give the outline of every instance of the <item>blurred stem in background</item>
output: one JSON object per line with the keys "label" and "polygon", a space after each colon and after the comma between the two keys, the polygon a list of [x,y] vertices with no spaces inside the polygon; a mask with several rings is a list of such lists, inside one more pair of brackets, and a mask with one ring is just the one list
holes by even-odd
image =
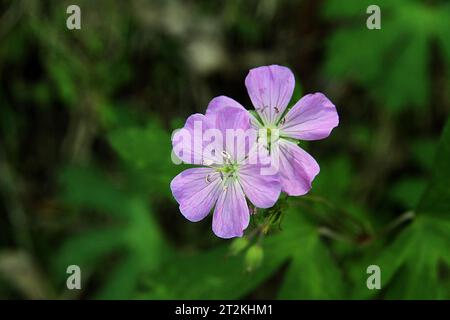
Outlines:
{"label": "blurred stem in background", "polygon": [[0,176],[2,177],[0,181],[0,186],[3,202],[9,215],[9,220],[13,229],[13,234],[15,237],[16,246],[30,252],[33,252],[33,246],[29,228],[28,218],[27,217],[21,203],[22,203],[20,195],[22,186],[21,185],[20,179],[6,160],[6,154],[0,146]]}

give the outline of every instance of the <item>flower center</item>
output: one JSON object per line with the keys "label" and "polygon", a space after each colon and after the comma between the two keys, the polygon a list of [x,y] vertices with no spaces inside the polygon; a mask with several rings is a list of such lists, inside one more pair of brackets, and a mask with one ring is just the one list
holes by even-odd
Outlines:
{"label": "flower center", "polygon": [[228,187],[228,183],[227,183],[229,179],[237,179],[238,177],[238,173],[239,165],[237,164],[229,163],[215,170],[219,172],[222,182],[223,189],[226,190]]}
{"label": "flower center", "polygon": [[227,177],[234,176],[237,174],[239,166],[237,164],[229,163],[217,169],[217,171],[221,172],[223,175]]}

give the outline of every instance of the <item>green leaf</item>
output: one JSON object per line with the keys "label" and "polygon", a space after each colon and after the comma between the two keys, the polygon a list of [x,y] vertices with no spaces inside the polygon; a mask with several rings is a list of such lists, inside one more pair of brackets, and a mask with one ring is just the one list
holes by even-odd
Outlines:
{"label": "green leaf", "polygon": [[[412,299],[436,299],[449,298],[450,288],[450,284],[449,279],[441,278],[439,274],[440,263],[446,261],[447,265],[450,263],[448,250],[450,243],[450,223],[423,216],[418,218],[413,224],[407,234],[406,233],[409,249],[401,268],[398,271],[399,277],[387,291],[387,297],[391,298]],[[441,296],[442,289],[448,293],[446,297]]]}
{"label": "green leaf", "polygon": [[135,296],[136,287],[138,283],[139,276],[142,272],[143,267],[139,257],[132,255],[124,257],[118,264],[114,266],[112,272],[110,272],[104,282],[105,284],[96,294],[96,298],[101,299],[128,299]]}
{"label": "green leaf", "polygon": [[407,209],[412,209],[416,207],[425,189],[426,185],[426,180],[423,178],[405,178],[393,185],[389,194],[395,201],[402,205]]}
{"label": "green leaf", "polygon": [[349,188],[351,187],[351,182],[353,177],[352,172],[353,172],[351,163],[348,157],[344,156],[336,156],[333,160],[324,162],[321,164],[326,169],[313,181],[313,189],[314,194],[319,194],[331,201],[337,201],[345,199],[348,197]]}
{"label": "green leaf", "polygon": [[150,122],[146,128],[135,127],[127,128],[120,128],[109,133],[109,140],[113,148],[129,168],[133,179],[137,183],[150,195],[161,195],[172,198],[169,187],[168,187],[173,177],[183,168],[174,164],[171,158],[172,145],[170,135],[161,128],[157,122]]}
{"label": "green leaf", "polygon": [[447,124],[444,129],[440,143],[437,150],[431,181],[420,202],[417,209],[418,213],[430,214],[434,214],[446,219],[450,219],[450,165],[449,167],[450,159],[450,121],[447,121]]}
{"label": "green leaf", "polygon": [[[365,20],[368,15],[366,15],[366,8],[373,4],[378,4],[381,8],[390,10],[396,4],[391,1],[387,0],[380,0],[375,3],[371,0],[361,0],[357,1],[353,0],[348,1],[332,0],[328,0],[325,4],[323,12],[325,17],[330,18],[350,18],[361,17],[361,22],[365,22]],[[409,0],[398,0],[399,3]]]}
{"label": "green leaf", "polygon": [[67,167],[60,176],[60,183],[62,186],[62,197],[66,203],[70,204],[78,208],[87,208],[99,210],[107,214],[111,214],[121,216],[126,212],[126,206],[127,198],[119,189],[106,179],[97,169],[82,167]]}
{"label": "green leaf", "polygon": [[[54,260],[55,269],[62,278],[68,265],[75,264],[80,266],[88,274],[100,272],[105,275],[105,286],[100,288],[97,296],[103,298],[126,298],[134,295],[139,278],[142,274],[152,272],[157,269],[167,257],[171,255],[171,251],[166,242],[150,208],[140,195],[118,189],[102,174],[94,169],[69,168],[61,175],[64,186],[63,198],[82,212],[86,209],[95,209],[98,214],[116,213],[108,223],[110,227],[102,227],[90,226],[90,230],[74,236],[64,242]],[[108,262],[108,268],[103,268],[97,264],[99,260]],[[114,262],[110,262],[109,258],[114,254],[116,258]]]}
{"label": "green leaf", "polygon": [[418,139],[412,142],[412,147],[411,151],[414,159],[421,167],[431,172],[434,163],[436,150],[436,139]]}
{"label": "green leaf", "polygon": [[123,247],[122,228],[116,227],[108,227],[110,228],[96,229],[91,231],[87,231],[67,239],[59,249],[54,261],[55,269],[60,276],[65,277],[65,273],[67,266],[74,264],[79,266],[85,270],[95,265],[102,258],[113,251]]}
{"label": "green leaf", "polygon": [[342,274],[331,257],[329,252],[322,242],[316,229],[311,229],[307,234],[299,235],[298,243],[301,243],[292,254],[292,260],[289,268],[286,274],[281,288],[279,294],[280,299],[343,299],[344,288],[342,280]]}
{"label": "green leaf", "polygon": [[[279,269],[284,262],[291,258],[293,262],[290,267],[281,294],[282,298],[335,298],[343,295],[343,286],[340,272],[319,238],[317,230],[301,218],[300,214],[295,207],[286,212],[281,231],[264,239],[261,244],[264,256],[262,265],[251,272],[246,272],[245,252],[234,256],[230,255],[228,246],[223,246],[204,252],[188,255],[179,253],[158,273],[158,281],[147,281],[148,288],[140,297],[149,299],[234,299],[244,297]],[[290,284],[294,276],[296,285]],[[324,288],[318,288],[319,284],[325,284]],[[319,273],[323,271],[323,278]]]}
{"label": "green leaf", "polygon": [[158,281],[148,280],[149,289],[141,297],[147,299],[234,299],[241,298],[250,292],[278,269],[288,256],[286,251],[276,249],[281,242],[282,234],[268,238],[264,242],[264,265],[251,272],[246,272],[243,254],[235,256],[230,256],[228,246],[222,246],[208,251],[190,255],[179,253],[158,273]]}

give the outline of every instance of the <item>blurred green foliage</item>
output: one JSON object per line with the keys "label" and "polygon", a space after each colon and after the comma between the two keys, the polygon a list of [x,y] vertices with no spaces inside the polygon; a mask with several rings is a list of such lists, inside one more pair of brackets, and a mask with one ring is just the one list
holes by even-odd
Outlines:
{"label": "blurred green foliage", "polygon": [[[450,65],[450,8],[447,1],[314,1],[234,0],[225,2],[172,0],[168,1],[77,1],[82,11],[82,31],[68,31],[65,26],[67,1],[0,0],[0,298],[196,299],[273,298],[290,299],[378,299],[450,299],[450,168],[450,123],[445,124],[450,108],[449,81]],[[308,196],[280,200],[275,208],[257,211],[244,239],[226,241],[213,237],[209,218],[193,225],[182,217],[168,187],[172,178],[186,167],[172,164],[170,134],[191,113],[204,111],[210,99],[224,93],[252,108],[243,83],[247,70],[271,62],[292,67],[297,83],[293,100],[314,90],[326,93],[339,109],[340,125],[327,140],[301,143],[318,161],[322,169]],[[82,291],[66,290],[67,265],[78,264],[82,270]],[[382,30],[366,29],[367,5],[376,3],[381,7]],[[366,285],[368,265],[381,266],[382,290],[369,290]]]}
{"label": "blurred green foliage", "polygon": [[[450,60],[448,48],[449,44],[448,30],[450,29],[450,4],[443,2],[436,2],[431,5],[422,1],[409,0],[389,1],[350,0],[348,1],[330,0],[324,8],[325,17],[347,21],[347,27],[338,30],[328,41],[328,49],[329,55],[325,65],[326,73],[336,78],[347,77],[369,88],[372,96],[379,103],[394,111],[398,110],[406,106],[423,107],[430,98],[431,84],[429,65],[434,61],[431,43],[436,44],[444,61]],[[375,31],[360,27],[367,20],[366,9],[372,4],[376,4],[381,8],[382,23],[381,30]],[[447,62],[446,67],[450,69]]]}

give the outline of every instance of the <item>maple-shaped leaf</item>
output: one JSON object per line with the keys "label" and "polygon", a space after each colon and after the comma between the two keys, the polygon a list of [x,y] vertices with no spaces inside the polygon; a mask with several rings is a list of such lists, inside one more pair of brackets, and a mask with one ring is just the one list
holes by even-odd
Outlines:
{"label": "maple-shaped leaf", "polygon": [[[444,129],[437,151],[435,163],[431,180],[414,212],[415,218],[396,238],[391,244],[382,250],[378,256],[366,259],[367,263],[378,265],[381,269],[382,289],[381,293],[385,298],[404,299],[450,299],[450,281],[448,274],[450,267],[450,167],[450,119]],[[368,276],[361,266],[359,275],[356,279],[355,298],[375,296],[379,292],[368,290],[364,279]]]}
{"label": "maple-shaped leaf", "polygon": [[381,0],[374,3],[380,8],[381,16],[381,29],[375,29],[371,30],[366,27],[366,21],[370,15],[366,10],[374,2],[369,0],[328,0],[324,6],[324,16],[334,22],[335,32],[328,40],[326,62],[324,68],[327,75],[333,78],[348,79],[364,86],[378,103],[397,112],[406,106],[425,107],[430,94],[430,82],[429,66],[431,58],[432,43],[436,41],[443,54],[448,67],[450,59],[449,28],[450,15],[449,4],[443,1],[431,4],[413,0],[399,0],[395,1]]}

